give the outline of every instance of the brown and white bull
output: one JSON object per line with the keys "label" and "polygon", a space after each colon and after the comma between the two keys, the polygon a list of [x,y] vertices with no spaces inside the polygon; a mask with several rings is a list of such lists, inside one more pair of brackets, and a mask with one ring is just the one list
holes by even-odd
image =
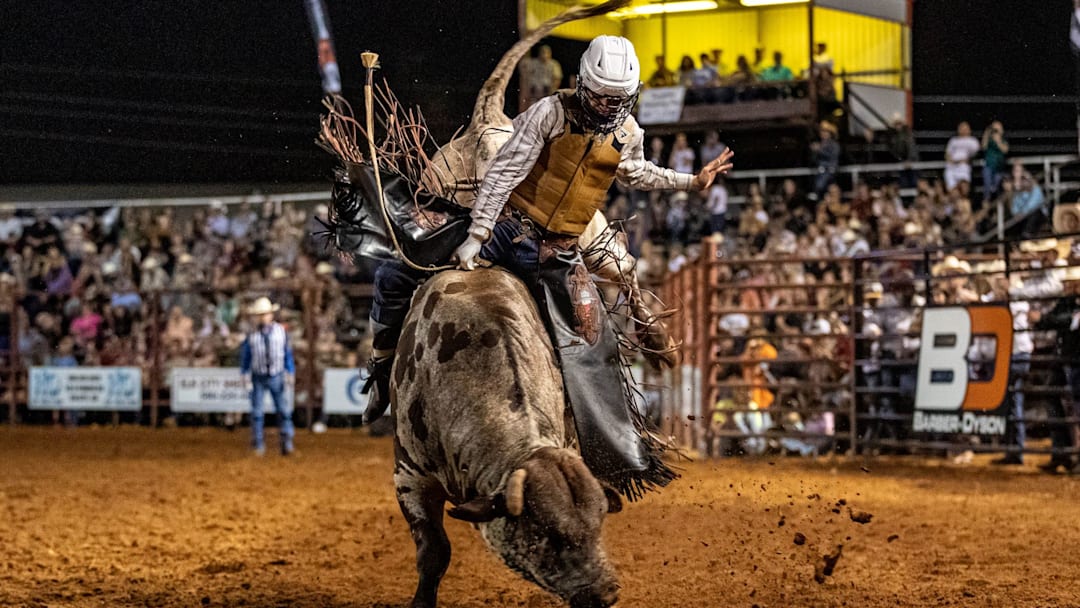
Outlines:
{"label": "brown and white bull", "polygon": [[396,419],[394,478],[398,500],[417,547],[418,584],[412,607],[435,607],[439,583],[450,563],[451,549],[443,524],[445,502],[454,504],[449,516],[475,523],[487,545],[513,570],[577,608],[607,607],[617,602],[618,582],[599,540],[605,514],[622,510],[619,495],[596,480],[572,446],[574,428],[566,410],[561,377],[549,339],[531,295],[519,279],[500,269],[439,273],[417,291],[398,346],[391,391]]}

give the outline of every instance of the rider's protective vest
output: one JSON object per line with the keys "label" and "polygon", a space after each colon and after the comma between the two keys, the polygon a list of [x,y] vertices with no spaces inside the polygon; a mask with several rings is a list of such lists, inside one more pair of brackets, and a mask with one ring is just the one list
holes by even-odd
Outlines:
{"label": "rider's protective vest", "polygon": [[579,236],[597,211],[603,209],[608,191],[614,180],[624,144],[629,141],[631,134],[629,121],[611,133],[603,135],[584,130],[570,118],[580,112],[580,103],[573,91],[560,91],[559,95],[566,117],[563,133],[546,143],[536,163],[528,175],[511,193],[509,201],[512,206],[548,232],[571,236]]}

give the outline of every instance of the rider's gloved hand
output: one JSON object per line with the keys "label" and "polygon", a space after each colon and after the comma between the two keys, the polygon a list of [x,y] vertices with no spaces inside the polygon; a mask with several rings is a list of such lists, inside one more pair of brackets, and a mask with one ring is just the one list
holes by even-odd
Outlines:
{"label": "rider's gloved hand", "polygon": [[490,231],[484,228],[474,226],[469,229],[469,235],[461,245],[457,249],[454,254],[454,258],[458,261],[458,267],[462,270],[470,271],[483,264],[479,255],[484,243],[490,235]]}

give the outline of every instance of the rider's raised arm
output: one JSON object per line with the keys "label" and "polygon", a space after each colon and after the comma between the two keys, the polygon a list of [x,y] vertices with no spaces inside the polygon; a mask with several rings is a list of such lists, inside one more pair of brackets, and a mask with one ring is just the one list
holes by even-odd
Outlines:
{"label": "rider's raised arm", "polygon": [[633,121],[634,131],[629,142],[623,149],[621,159],[616,172],[616,179],[623,186],[640,190],[656,190],[660,189],[679,190],[690,190],[695,176],[691,174],[677,172],[669,168],[662,168],[651,162],[645,158],[643,146],[644,138],[644,131]]}
{"label": "rider's raised arm", "polygon": [[483,179],[471,215],[474,227],[488,230],[489,234],[511,193],[526,177],[535,164],[547,141],[561,134],[565,123],[564,110],[556,94],[542,99],[513,119],[514,132],[508,141],[501,147]]}

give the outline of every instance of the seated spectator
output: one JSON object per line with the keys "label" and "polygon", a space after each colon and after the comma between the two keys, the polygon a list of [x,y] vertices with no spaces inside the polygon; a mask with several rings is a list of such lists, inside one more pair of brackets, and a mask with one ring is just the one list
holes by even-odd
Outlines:
{"label": "seated spectator", "polygon": [[751,84],[757,81],[757,76],[744,55],[739,55],[737,59],[737,66],[735,71],[727,77],[727,83],[733,85],[744,85]]}
{"label": "seated spectator", "polygon": [[98,314],[89,303],[82,303],[80,315],[71,321],[70,332],[75,339],[77,344],[82,347],[94,341],[98,336],[104,320],[102,316]]}
{"label": "seated spectator", "polygon": [[1011,190],[1012,190],[1010,211],[1012,217],[1028,216],[1021,229],[1021,233],[1025,236],[1031,236],[1036,235],[1047,217],[1044,208],[1045,199],[1042,189],[1031,175],[1023,167],[1019,161],[1014,161],[1012,169]]}
{"label": "seated spectator", "polygon": [[133,281],[127,277],[121,276],[115,282],[110,298],[110,304],[114,309],[117,308],[123,309],[130,313],[134,313],[140,310],[142,305],[142,299],[135,287]]}
{"label": "seated spectator", "polygon": [[648,87],[668,87],[677,85],[677,75],[666,67],[666,57],[663,55],[656,55],[655,59],[656,63],[656,69],[646,82]]}
{"label": "seated spectator", "polygon": [[141,277],[140,290],[143,292],[162,291],[168,288],[170,284],[170,279],[168,275],[162,267],[156,256],[148,256],[143,262],[141,266]]}
{"label": "seated spectator", "polygon": [[764,68],[759,74],[760,80],[766,82],[787,82],[795,80],[794,75],[791,69],[783,64],[783,57],[781,51],[776,51],[773,55],[773,65]]}
{"label": "seated spectator", "polygon": [[176,346],[179,352],[187,352],[193,345],[195,338],[193,320],[184,314],[183,310],[178,306],[173,306],[170,310],[162,336],[163,341],[167,347],[171,345]]}
{"label": "seated spectator", "polygon": [[219,200],[213,200],[210,204],[208,213],[205,224],[205,234],[211,238],[222,239],[228,238],[230,229],[230,220],[226,212],[225,205]]}
{"label": "seated spectator", "polygon": [[25,244],[32,248],[35,253],[45,254],[50,247],[62,248],[63,245],[59,229],[53,224],[49,210],[39,209],[35,214],[35,221],[23,230],[23,239]]}
{"label": "seated spectator", "polygon": [[246,239],[259,218],[255,211],[251,209],[250,203],[243,201],[230,220],[229,229],[229,234],[233,239],[240,240]]}
{"label": "seated spectator", "polygon": [[0,204],[0,245],[13,249],[22,236],[24,227],[22,219],[16,216],[14,206],[9,204]]}
{"label": "seated spectator", "polygon": [[693,79],[696,68],[694,61],[689,55],[684,55],[681,60],[678,75],[678,82],[680,86],[689,87],[693,86]]}
{"label": "seated spectator", "polygon": [[46,291],[49,296],[58,298],[72,294],[73,278],[68,263],[57,247],[50,246],[43,262],[44,266],[44,280],[46,284]]}

